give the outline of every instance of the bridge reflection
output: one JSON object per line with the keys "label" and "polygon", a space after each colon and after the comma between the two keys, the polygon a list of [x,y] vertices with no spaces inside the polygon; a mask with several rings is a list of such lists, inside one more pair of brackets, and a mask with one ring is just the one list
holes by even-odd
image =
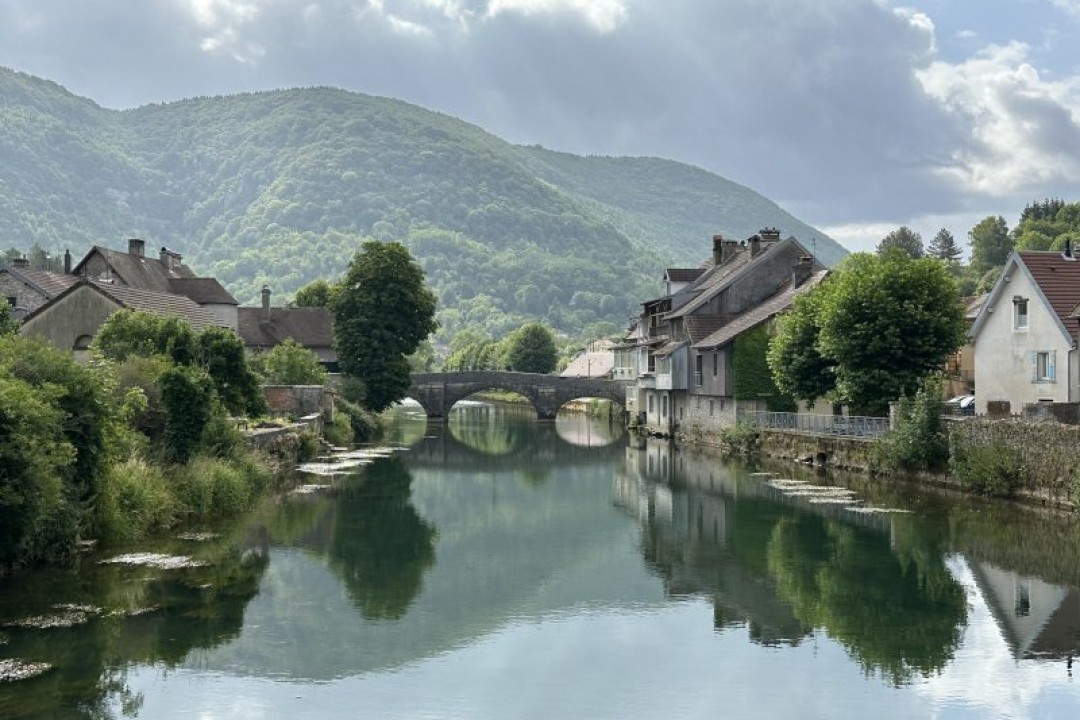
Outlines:
{"label": "bridge reflection", "polygon": [[524,466],[537,467],[600,465],[613,462],[623,454],[623,430],[618,424],[608,425],[580,416],[557,420],[554,426],[515,422],[499,423],[494,429],[489,419],[493,413],[507,413],[505,406],[477,405],[455,409],[449,424],[429,424],[424,440],[412,447],[404,459],[410,467],[472,468],[490,470],[516,470]]}

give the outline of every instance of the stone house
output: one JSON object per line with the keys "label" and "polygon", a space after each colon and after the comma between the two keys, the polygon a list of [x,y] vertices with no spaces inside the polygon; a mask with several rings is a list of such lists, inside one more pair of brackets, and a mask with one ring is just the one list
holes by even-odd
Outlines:
{"label": "stone house", "polygon": [[20,329],[20,334],[40,338],[57,348],[71,351],[82,362],[93,337],[108,318],[116,311],[126,309],[149,312],[159,315],[177,317],[187,322],[197,331],[218,324],[214,314],[185,296],[99,282],[85,278],[78,278],[70,287],[26,316]]}
{"label": "stone house", "polygon": [[630,380],[627,407],[649,431],[670,434],[688,424],[714,430],[734,424],[739,409],[762,409],[765,400],[736,400],[732,345],[739,336],[766,323],[790,306],[795,296],[820,281],[826,268],[792,236],[781,241],[779,230],[766,229],[743,242],[713,237],[713,254],[698,271],[676,269],[665,272],[667,295],[643,303],[643,311],[626,339],[616,350],[615,378]]}
{"label": "stone house", "polygon": [[1076,311],[1080,301],[1080,263],[1068,246],[1065,251],[1015,251],[1008,257],[1001,275],[981,307],[970,332],[969,341],[974,348],[974,381],[976,393],[976,414],[1019,414],[1025,404],[1041,402],[1077,402],[1080,398],[1080,358],[1076,349],[1080,326]]}
{"label": "stone house", "polygon": [[14,318],[21,319],[64,291],[79,279],[74,275],[31,269],[25,257],[0,266],[0,295],[12,309]]}

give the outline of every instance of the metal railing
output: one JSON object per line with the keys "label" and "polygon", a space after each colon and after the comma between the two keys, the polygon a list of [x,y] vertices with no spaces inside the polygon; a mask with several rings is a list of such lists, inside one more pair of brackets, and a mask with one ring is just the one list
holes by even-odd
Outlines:
{"label": "metal railing", "polygon": [[889,418],[875,417],[771,412],[757,411],[740,411],[737,416],[738,420],[759,428],[785,430],[822,435],[869,438],[879,437],[889,431]]}

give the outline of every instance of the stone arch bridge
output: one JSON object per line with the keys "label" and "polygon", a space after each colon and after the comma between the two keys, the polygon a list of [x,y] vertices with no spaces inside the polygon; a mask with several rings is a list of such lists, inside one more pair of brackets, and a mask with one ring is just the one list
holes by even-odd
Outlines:
{"label": "stone arch bridge", "polygon": [[625,384],[618,381],[515,372],[478,371],[463,372],[412,374],[412,385],[406,395],[419,402],[429,418],[446,418],[455,403],[481,391],[494,389],[512,391],[525,397],[531,402],[540,420],[553,420],[562,404],[580,398],[601,398],[610,400],[625,410]]}

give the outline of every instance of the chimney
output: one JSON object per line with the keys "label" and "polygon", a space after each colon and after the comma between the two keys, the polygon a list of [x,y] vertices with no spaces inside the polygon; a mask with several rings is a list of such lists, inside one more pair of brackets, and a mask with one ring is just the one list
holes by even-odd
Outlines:
{"label": "chimney", "polygon": [[807,281],[813,272],[814,258],[809,255],[804,255],[799,257],[798,261],[794,268],[792,276],[793,286],[798,287]]}
{"label": "chimney", "polygon": [[139,257],[144,257],[145,253],[145,242],[142,240],[133,238],[128,240],[128,254]]}
{"label": "chimney", "polygon": [[72,257],[69,250],[65,250],[64,259],[64,273],[70,275],[72,272]]}
{"label": "chimney", "polygon": [[1066,260],[1074,260],[1076,259],[1073,254],[1072,249],[1071,239],[1067,237],[1065,245],[1063,256]]}
{"label": "chimney", "polygon": [[780,239],[780,231],[775,228],[765,228],[759,231],[759,235],[762,241],[767,243],[772,242],[778,242]]}
{"label": "chimney", "polygon": [[29,269],[29,260],[25,257],[18,257],[11,260],[11,266],[17,269]]}
{"label": "chimney", "polygon": [[270,301],[271,291],[268,285],[264,285],[261,291],[263,320],[268,321],[270,318]]}
{"label": "chimney", "polygon": [[159,256],[160,262],[164,265],[167,270],[171,270],[172,266],[172,254],[167,248],[163,246],[160,250],[160,254]]}
{"label": "chimney", "polygon": [[748,241],[750,252],[750,258],[756,257],[760,253],[761,247],[761,239],[760,235],[753,235]]}
{"label": "chimney", "polygon": [[713,236],[713,261],[714,265],[720,265],[724,261],[723,252],[724,240],[722,235],[718,234]]}

